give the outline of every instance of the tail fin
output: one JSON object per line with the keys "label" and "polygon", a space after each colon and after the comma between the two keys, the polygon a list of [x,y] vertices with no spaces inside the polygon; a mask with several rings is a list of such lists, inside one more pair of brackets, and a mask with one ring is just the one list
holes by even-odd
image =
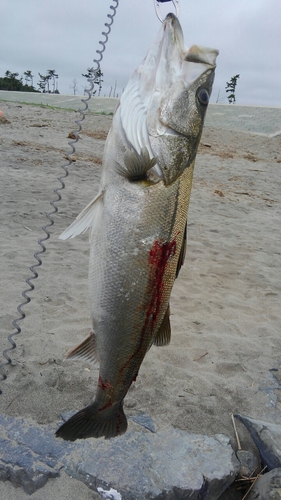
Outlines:
{"label": "tail fin", "polygon": [[83,439],[91,437],[99,438],[103,436],[107,439],[120,435],[126,432],[127,428],[127,420],[124,412],[122,402],[119,407],[109,413],[108,410],[100,411],[92,406],[95,405],[88,406],[78,412],[63,424],[56,432],[56,437],[60,437],[66,440],[73,441],[77,439]]}

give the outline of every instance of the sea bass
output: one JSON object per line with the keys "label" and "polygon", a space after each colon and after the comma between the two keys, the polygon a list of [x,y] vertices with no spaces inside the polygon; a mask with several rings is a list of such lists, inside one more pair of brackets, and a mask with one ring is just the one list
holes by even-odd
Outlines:
{"label": "sea bass", "polygon": [[170,340],[169,300],[173,284],[184,259],[186,226],[194,163],[213,82],[217,50],[195,46],[185,49],[181,26],[175,14],[168,14],[155,41],[141,65],[136,69],[123,93],[115,113],[105,146],[100,189],[99,193],[62,235],[62,239],[74,237],[90,228],[90,255],[89,278],[90,302],[93,331],[85,341],[71,352],[70,356],[96,360],[101,364],[95,398],[89,405],[74,415],[59,428],[55,435],[68,440],[92,437],[110,438],[124,433],[127,428],[127,420],[123,410],[123,401],[131,384],[135,381],[145,355],[152,345],[167,345]]}

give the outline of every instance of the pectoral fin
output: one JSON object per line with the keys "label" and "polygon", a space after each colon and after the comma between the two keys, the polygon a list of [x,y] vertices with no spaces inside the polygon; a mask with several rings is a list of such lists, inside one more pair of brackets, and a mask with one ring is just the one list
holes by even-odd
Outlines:
{"label": "pectoral fin", "polygon": [[89,336],[81,343],[73,349],[67,354],[67,358],[76,358],[90,361],[99,362],[96,350],[96,337],[95,335],[92,331]]}
{"label": "pectoral fin", "polygon": [[134,149],[127,150],[124,156],[124,161],[125,167],[116,162],[116,170],[118,174],[126,178],[132,182],[136,182],[146,180],[148,171],[152,169],[155,165],[157,161],[156,158],[150,158],[148,150],[146,147],[143,147],[139,155]]}
{"label": "pectoral fin", "polygon": [[157,346],[162,346],[167,345],[170,343],[171,335],[171,328],[170,321],[169,316],[170,318],[170,307],[169,304],[167,309],[160,327],[155,337],[153,344]]}
{"label": "pectoral fin", "polygon": [[65,240],[69,238],[73,238],[78,235],[87,231],[90,227],[94,230],[96,222],[98,219],[101,211],[103,207],[103,196],[104,192],[102,191],[87,205],[77,217],[73,223],[59,236],[60,239]]}

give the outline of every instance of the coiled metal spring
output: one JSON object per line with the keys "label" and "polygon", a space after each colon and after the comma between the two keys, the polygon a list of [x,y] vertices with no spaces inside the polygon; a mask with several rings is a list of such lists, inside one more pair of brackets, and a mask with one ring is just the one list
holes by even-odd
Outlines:
{"label": "coiled metal spring", "polygon": [[[69,175],[68,169],[72,162],[71,156],[76,152],[75,145],[78,140],[78,136],[82,130],[82,123],[86,117],[85,113],[88,109],[88,103],[91,98],[94,85],[97,74],[100,69],[100,63],[103,58],[103,56],[114,19],[119,2],[119,0],[111,0],[116,3],[110,6],[112,13],[106,16],[111,20],[104,24],[108,30],[101,32],[105,39],[99,42],[103,49],[95,51],[99,54],[99,58],[92,61],[97,65],[89,70],[91,75],[88,80],[90,87],[84,91],[89,95],[86,99],[80,99],[84,105],[84,109],[78,109],[82,119],[74,120],[78,128],[72,132],[75,136],[74,140],[68,142],[72,152],[66,153],[67,163],[61,167],[65,173],[57,178],[61,186],[53,190],[57,198],[50,203],[54,210],[45,214],[49,222],[41,228],[45,232],[46,236],[38,240],[41,250],[34,253],[34,257],[38,262],[29,268],[33,275],[26,279],[29,288],[23,291],[22,295],[25,300],[16,308],[20,316],[12,321],[12,323],[16,331],[8,335],[8,340],[12,346],[3,351],[3,355],[6,361],[0,365],[0,373],[3,381],[8,377],[3,370],[4,367],[12,363],[12,361],[8,353],[16,348],[16,344],[13,338],[20,333],[21,329],[18,323],[22,321],[26,315],[22,308],[28,304],[31,300],[29,293],[35,289],[33,282],[38,276],[37,268],[42,265],[42,261],[40,257],[46,250],[44,243],[50,238],[50,234],[49,230],[54,224],[53,216],[58,212],[57,204],[62,198],[60,193],[65,187],[64,179]],[[0,388],[0,395],[2,391]]]}

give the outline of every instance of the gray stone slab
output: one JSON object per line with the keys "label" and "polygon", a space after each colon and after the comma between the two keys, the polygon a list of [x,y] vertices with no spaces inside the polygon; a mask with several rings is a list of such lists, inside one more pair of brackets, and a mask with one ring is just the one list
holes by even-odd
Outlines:
{"label": "gray stone slab", "polygon": [[31,494],[45,485],[48,479],[58,477],[60,473],[56,463],[49,466],[42,460],[40,455],[35,454],[28,446],[20,445],[16,442],[0,439],[1,458],[0,461],[0,480],[4,481],[9,480],[13,485],[17,487],[21,486],[27,494]]}
{"label": "gray stone slab", "polygon": [[112,489],[124,500],[166,499],[217,500],[221,494],[234,480],[239,470],[239,463],[232,448],[228,437],[223,435],[217,435],[213,437],[202,436],[171,428],[154,433],[147,431],[139,426],[130,430],[123,436],[106,441],[92,439],[70,443],[54,437],[54,429],[49,426],[40,426],[29,420],[12,418],[0,414],[1,444],[0,479],[9,480],[16,486],[21,486],[27,492],[32,492],[44,485],[48,478],[57,476],[62,466],[70,476],[82,481],[91,489],[102,493]]}

